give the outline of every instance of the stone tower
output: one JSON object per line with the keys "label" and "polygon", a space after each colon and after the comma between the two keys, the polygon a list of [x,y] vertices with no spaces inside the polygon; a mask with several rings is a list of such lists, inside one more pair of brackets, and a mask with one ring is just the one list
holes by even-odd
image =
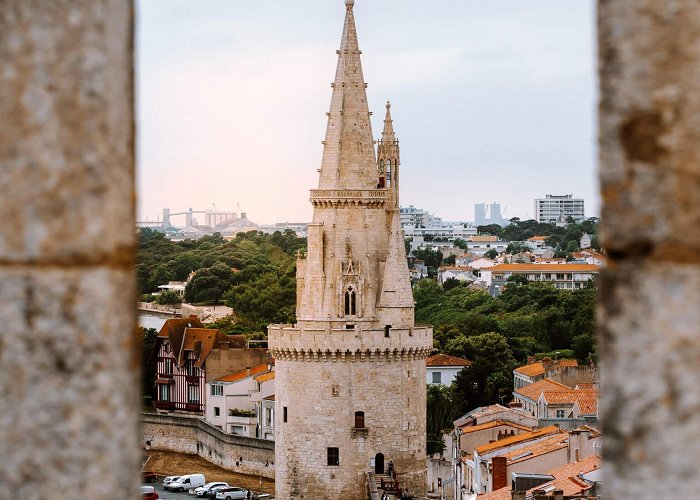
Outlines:
{"label": "stone tower", "polygon": [[382,473],[392,460],[401,487],[418,497],[425,496],[426,385],[425,359],[432,350],[432,328],[414,326],[414,307],[399,216],[399,154],[388,103],[382,136],[375,151],[353,12],[354,0],[345,0],[346,15],[328,119],[318,189],[310,190],[314,216],[308,230],[308,250],[297,261],[297,324],[269,326],[269,347],[276,360],[276,498],[365,500],[367,496],[367,471]]}

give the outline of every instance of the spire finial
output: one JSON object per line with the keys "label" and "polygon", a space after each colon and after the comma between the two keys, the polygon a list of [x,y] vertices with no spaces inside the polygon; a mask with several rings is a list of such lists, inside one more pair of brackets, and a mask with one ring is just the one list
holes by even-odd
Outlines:
{"label": "spire finial", "polygon": [[354,0],[345,0],[345,4],[348,9],[352,9],[352,8],[354,5]]}
{"label": "spire finial", "polygon": [[387,109],[390,109],[391,108],[391,104],[389,100],[387,100],[386,105],[385,105]]}

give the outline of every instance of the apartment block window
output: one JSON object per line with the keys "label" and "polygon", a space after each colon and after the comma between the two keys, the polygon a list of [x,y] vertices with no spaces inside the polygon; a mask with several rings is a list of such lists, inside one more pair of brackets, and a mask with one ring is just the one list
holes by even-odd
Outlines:
{"label": "apartment block window", "polygon": [[327,465],[330,466],[339,466],[339,448],[335,447],[328,447],[327,450]]}
{"label": "apartment block window", "polygon": [[223,385],[216,384],[212,384],[211,387],[211,395],[214,396],[223,396]]}
{"label": "apartment block window", "polygon": [[214,416],[220,416],[220,407],[214,407]]}
{"label": "apartment block window", "polygon": [[287,423],[287,408],[285,405],[283,408],[283,422]]}
{"label": "apartment block window", "polygon": [[164,373],[167,374],[172,375],[173,373],[173,360],[170,358],[166,358],[164,361]]}
{"label": "apartment block window", "polygon": [[565,410],[556,410],[556,418],[565,418]]}
{"label": "apartment block window", "polygon": [[270,408],[266,408],[265,415],[265,424],[268,428],[269,427],[272,425],[272,409]]}
{"label": "apartment block window", "polygon": [[440,384],[441,382],[441,372],[433,372],[432,375],[432,383],[436,384]]}

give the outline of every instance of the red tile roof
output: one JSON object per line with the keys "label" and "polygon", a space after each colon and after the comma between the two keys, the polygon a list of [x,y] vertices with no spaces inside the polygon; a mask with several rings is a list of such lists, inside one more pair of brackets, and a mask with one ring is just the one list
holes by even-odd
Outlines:
{"label": "red tile roof", "polygon": [[431,356],[426,359],[426,367],[460,367],[471,366],[472,362],[464,359],[444,354],[437,354],[432,356]]}
{"label": "red tile roof", "polygon": [[533,401],[537,401],[541,394],[546,391],[554,392],[555,391],[571,391],[571,388],[567,386],[546,378],[526,386],[518,389],[514,393]]}
{"label": "red tile roof", "polygon": [[488,429],[495,427],[504,426],[526,431],[531,431],[531,428],[526,426],[502,420],[496,420],[473,426],[465,425],[459,428],[462,434],[466,434],[476,432],[483,430]]}
{"label": "red tile roof", "polygon": [[249,374],[247,369],[241,370],[221,377],[216,379],[217,382],[236,382],[252,376],[259,375],[268,371],[270,366],[266,363],[251,367]]}
{"label": "red tile roof", "polygon": [[543,391],[541,396],[547,404],[572,404],[580,400],[593,400],[597,399],[598,393],[594,390],[574,390],[564,391],[559,390],[555,391]]}
{"label": "red tile roof", "polygon": [[507,447],[511,445],[547,436],[566,433],[555,426],[550,426],[542,429],[514,436],[481,446],[475,449],[481,455],[494,451],[498,449]]}

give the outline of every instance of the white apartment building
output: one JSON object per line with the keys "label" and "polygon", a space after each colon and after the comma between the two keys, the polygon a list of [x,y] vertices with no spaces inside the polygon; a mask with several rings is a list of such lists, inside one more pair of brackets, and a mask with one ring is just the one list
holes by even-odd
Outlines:
{"label": "white apartment building", "polygon": [[564,218],[571,217],[577,222],[585,220],[584,200],[579,198],[573,198],[573,194],[561,195],[548,195],[544,198],[539,198],[534,200],[534,212],[536,221],[543,223],[556,223],[562,215]]}

